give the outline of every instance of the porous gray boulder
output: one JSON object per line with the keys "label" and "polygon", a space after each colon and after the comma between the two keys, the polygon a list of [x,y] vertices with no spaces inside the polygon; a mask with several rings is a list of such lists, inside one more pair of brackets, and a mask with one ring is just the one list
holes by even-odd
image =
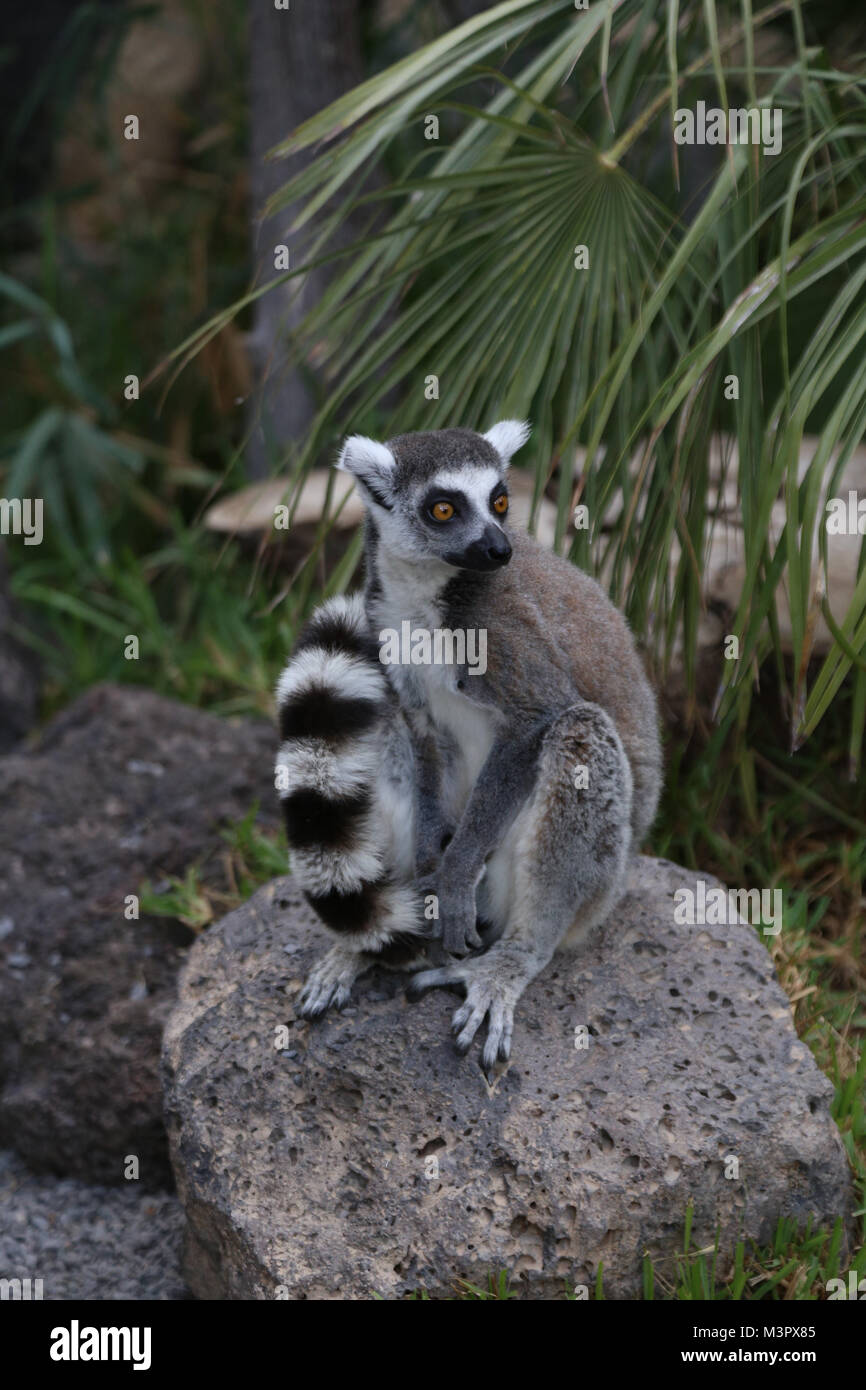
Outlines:
{"label": "porous gray boulder", "polygon": [[187,1216],[186,1278],[198,1297],[244,1299],[401,1297],[423,1287],[432,1297],[452,1295],[460,1278],[480,1283],[506,1269],[529,1297],[562,1298],[567,1284],[593,1285],[600,1265],[607,1298],[639,1297],[644,1251],[670,1276],[682,1244],[687,1204],[694,1200],[693,1244],[708,1247],[721,1230],[721,1268],[737,1237],[768,1241],[781,1215],[828,1225],[852,1211],[851,1181],[842,1142],[828,1111],[832,1088],[795,1032],[766,947],[751,925],[681,926],[674,921],[674,891],[697,886],[694,874],[665,862],[642,858],[635,866],[627,895],[598,939],[579,955],[558,956],[529,989],[517,1009],[512,1061],[488,1085],[475,1048],[464,1060],[456,1056],[448,1029],[455,998],[438,990],[409,1005],[399,976],[378,972],[358,984],[351,1008],[310,1025],[296,1016],[293,995],[326,940],[289,879],[276,880],[196,942],[185,966],[163,1046],[167,1118],[178,1188]]}
{"label": "porous gray boulder", "polygon": [[274,825],[278,814],[271,771],[275,735],[266,721],[230,723],[137,687],[95,686],[47,725],[38,743],[0,758],[0,1144],[16,1149],[34,1169],[106,1184],[125,1181],[127,1155],[139,1159],[139,1185],[154,1189],[171,1182],[159,1079],[162,1027],[173,998],[177,969],[193,933],[176,920],[146,914],[127,919],[125,905],[147,879],[154,885],[199,864],[204,883],[225,888],[222,829],[246,815],[255,799]]}

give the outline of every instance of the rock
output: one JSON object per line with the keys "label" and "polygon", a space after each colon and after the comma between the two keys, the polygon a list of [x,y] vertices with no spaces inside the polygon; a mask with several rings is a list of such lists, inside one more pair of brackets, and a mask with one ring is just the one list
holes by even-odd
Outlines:
{"label": "rock", "polygon": [[32,1175],[17,1155],[0,1151],[0,1269],[5,1277],[22,1281],[21,1298],[52,1300],[174,1300],[190,1298],[180,1274],[183,1215],[177,1198],[167,1193],[146,1193],[132,1180],[122,1188],[91,1185],[71,1179]]}
{"label": "rock", "polygon": [[[253,483],[214,502],[203,515],[206,529],[235,536],[254,537],[258,543],[264,537],[274,537],[274,519],[277,506],[288,506],[291,524],[287,532],[276,532],[284,544],[292,543],[292,553],[305,554],[311,549],[323,517],[329,488],[332,494],[328,510],[332,531],[355,533],[364,521],[364,506],[351,475],[324,468],[314,468],[297,480],[289,476]],[[515,468],[508,474],[511,505],[510,518],[513,524],[526,528],[530,521],[535,485],[534,476]],[[542,544],[553,547],[558,508],[543,494],[538,503],[534,533]]]}
{"label": "rock", "polygon": [[0,547],[0,753],[4,753],[16,745],[29,731],[36,720],[39,691],[38,664],[33,653],[15,637],[16,609],[8,591],[7,565],[2,547]]}
{"label": "rock", "polygon": [[104,685],[93,688],[47,726],[37,748],[0,757],[0,1019],[0,1144],[16,1148],[34,1169],[105,1183],[122,1182],[125,1156],[138,1155],[141,1186],[152,1189],[171,1181],[159,1086],[161,1027],[173,999],[178,965],[193,933],[169,917],[124,918],[124,898],[138,893],[143,881],[183,874],[195,861],[204,861],[204,881],[223,881],[221,827],[244,816],[258,798],[265,816],[277,822],[272,776],[274,733],[265,722],[235,725],[140,689]]}
{"label": "rock", "polygon": [[[531,1298],[562,1298],[567,1282],[593,1286],[600,1265],[608,1299],[638,1296],[645,1250],[668,1276],[682,1245],[687,1202],[694,1197],[693,1244],[710,1246],[720,1225],[724,1258],[739,1235],[767,1242],[782,1215],[829,1225],[852,1210],[851,1182],[842,1143],[828,1111],[832,1088],[796,1035],[767,951],[752,926],[687,927],[674,924],[674,891],[696,886],[695,875],[666,862],[642,859],[609,929],[580,955],[560,956],[530,988],[517,1009],[512,1063],[488,1087],[476,1050],[460,1060],[449,1037],[454,997],[435,991],[413,1006],[405,1001],[401,976],[378,973],[361,982],[349,1010],[311,1025],[296,1018],[292,998],[325,939],[288,878],[269,885],[195,943],[182,972],[178,1003],[167,1024],[164,1052],[167,1118],[178,1189],[188,1217],[185,1277],[199,1298],[400,1298],[422,1287],[433,1297],[452,1297],[458,1278],[486,1284],[488,1274],[509,1271]],[[575,1048],[575,1029],[590,1027],[589,1048]],[[739,1162],[739,1178],[724,1177],[730,1155]]]}
{"label": "rock", "polygon": [[290,512],[292,533],[301,527],[317,528],[324,514],[329,485],[333,493],[328,514],[333,518],[333,528],[354,530],[363,523],[364,509],[352,475],[321,468],[312,470],[296,482],[290,477],[272,478],[252,484],[218,499],[204,513],[204,526],[213,531],[235,535],[254,535],[258,541],[263,534],[273,534],[275,511],[278,506],[287,506]]}

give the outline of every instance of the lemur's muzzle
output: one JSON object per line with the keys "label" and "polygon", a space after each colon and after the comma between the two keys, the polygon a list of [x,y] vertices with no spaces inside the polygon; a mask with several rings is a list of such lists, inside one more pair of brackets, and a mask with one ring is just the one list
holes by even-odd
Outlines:
{"label": "lemur's muzzle", "polygon": [[501,529],[490,524],[485,529],[481,536],[469,544],[464,551],[444,556],[447,562],[461,568],[477,571],[491,571],[508,563],[512,554],[512,547],[507,537]]}

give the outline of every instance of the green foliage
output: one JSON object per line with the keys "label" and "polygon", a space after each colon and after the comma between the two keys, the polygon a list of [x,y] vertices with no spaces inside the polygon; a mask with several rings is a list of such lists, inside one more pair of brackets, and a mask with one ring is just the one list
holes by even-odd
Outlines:
{"label": "green foliage", "polygon": [[249,898],[258,887],[288,872],[288,850],[284,831],[264,832],[257,825],[259,806],[255,803],[244,818],[224,832],[224,837],[229,847],[235,866],[234,879],[242,899]]}
{"label": "green foliage", "polygon": [[657,1285],[662,1291],[662,1300],[691,1301],[812,1301],[826,1296],[826,1285],[829,1280],[854,1269],[860,1278],[866,1268],[866,1249],[861,1248],[843,1269],[840,1261],[843,1233],[841,1216],[830,1231],[813,1232],[811,1219],[801,1231],[793,1220],[784,1218],[779,1221],[772,1243],[764,1250],[753,1244],[748,1252],[743,1241],[736,1242],[732,1261],[725,1261],[724,1273],[720,1269],[718,1240],[710,1250],[691,1249],[691,1205],[686,1213],[684,1249],[677,1261],[675,1281],[671,1284],[662,1277],[649,1256],[645,1256],[643,1267],[644,1300],[655,1301]]}
{"label": "green foliage", "polygon": [[[665,25],[653,0],[629,0],[576,12],[570,0],[505,0],[376,75],[289,134],[276,154],[315,153],[272,201],[272,209],[299,205],[291,233],[307,250],[306,266],[332,259],[334,279],[295,337],[297,361],[314,362],[324,384],[324,403],[291,464],[304,469],[344,430],[377,424],[385,435],[455,422],[482,428],[502,413],[527,416],[536,427],[527,455],[535,472],[536,498],[554,480],[560,542],[577,562],[608,575],[614,593],[663,661],[681,636],[692,681],[703,564],[711,523],[707,492],[710,439],[723,432],[736,446],[748,575],[731,630],[741,639],[740,660],[726,663],[718,714],[726,731],[743,722],[756,666],[774,650],[794,747],[812,735],[856,667],[850,743],[856,764],[866,715],[866,567],[829,653],[807,687],[816,597],[812,566],[827,543],[817,510],[822,485],[832,485],[866,428],[866,87],[862,77],[834,68],[823,49],[807,46],[799,0],[764,7],[669,0]],[[679,176],[695,172],[691,153],[672,140],[673,111],[701,100],[723,107],[757,103],[783,112],[783,147],[775,157],[742,145],[718,151],[702,189],[679,192]],[[179,364],[189,361],[263,286],[213,319],[174,354]],[[370,233],[345,250],[334,250],[333,233],[358,207],[370,209]],[[793,677],[782,660],[776,606],[787,588],[793,625]],[[772,66],[755,61],[755,45],[768,25],[788,42],[788,57]],[[423,122],[430,113],[455,121],[452,139],[424,142]],[[570,531],[571,509],[578,498],[589,507],[591,531]],[[797,463],[805,432],[818,434],[818,450],[803,474]],[[771,507],[784,498],[787,521],[780,538],[768,536]],[[375,165],[390,168],[397,150],[399,168],[370,192],[367,176]],[[481,81],[494,93],[486,102],[459,99]],[[590,271],[575,270],[574,247],[589,248]],[[439,397],[426,400],[423,382],[432,373],[440,379]],[[615,499],[623,503],[612,531],[600,526]],[[582,446],[589,466],[574,476],[574,447]],[[722,383],[737,376],[739,400],[726,400]]]}
{"label": "green foliage", "polygon": [[[0,216],[0,243],[11,248],[8,272],[0,277],[0,362],[5,388],[0,399],[0,479],[7,495],[39,495],[45,502],[46,538],[40,550],[75,581],[63,585],[77,594],[91,581],[91,567],[109,563],[125,545],[141,554],[172,526],[174,508],[189,522],[206,491],[231,478],[236,467],[238,385],[228,368],[234,359],[224,344],[206,353],[163,411],[158,392],[144,389],[146,374],[212,300],[235,296],[246,281],[247,211],[235,190],[246,155],[244,17],[230,0],[185,0],[188,9],[199,12],[199,49],[212,81],[190,110],[171,113],[184,140],[183,156],[152,198],[121,167],[118,132],[109,119],[110,85],[120,45],[132,24],[158,15],[158,6],[77,5],[58,37],[8,136],[7,148],[27,137],[36,112],[51,115],[55,142],[71,135],[89,141],[88,183],[68,186],[73,171],[67,156],[64,180],[46,181],[40,192]],[[143,384],[139,401],[124,397],[124,380],[132,374]],[[80,203],[88,212],[82,223],[72,221]],[[198,458],[183,446],[194,438]]]}
{"label": "green foliage", "polygon": [[182,879],[173,877],[164,884],[154,885],[146,879],[139,888],[140,909],[144,914],[177,920],[195,931],[199,931],[213,919],[213,908],[196,866],[190,866]]}
{"label": "green foliage", "polygon": [[[13,591],[32,616],[32,626],[21,634],[42,656],[48,711],[102,679],[140,684],[223,714],[256,713],[270,716],[273,680],[293,641],[299,616],[293,600],[272,613],[261,592],[272,582],[268,566],[251,563],[232,547],[224,548],[217,538],[185,523],[176,511],[169,516],[173,531],[165,543],[138,555],[127,545],[102,564],[79,559],[71,563],[42,546],[26,552],[17,563],[12,578]],[[130,633],[139,637],[140,659],[125,660],[125,638]]]}
{"label": "green foliage", "polygon": [[36,293],[5,275],[0,275],[0,300],[6,308],[0,333],[0,350],[8,352],[24,341],[37,345],[44,358],[46,392],[51,403],[36,411],[20,429],[9,430],[2,443],[5,455],[4,484],[7,496],[42,496],[58,546],[74,557],[81,550],[98,559],[106,556],[107,510],[112,499],[120,497],[149,504],[138,481],[144,466],[143,453],[123,442],[110,428],[118,424],[118,410],[82,375],[67,324]]}
{"label": "green foliage", "polygon": [[257,825],[258,803],[254,803],[245,818],[220,832],[228,848],[222,859],[223,881],[219,886],[213,882],[214,875],[202,864],[189,865],[182,879],[174,875],[158,885],[145,881],[139,888],[140,906],[142,913],[180,921],[194,931],[200,931],[218,916],[230,911],[251,896],[262,885],[289,872],[288,850],[284,832],[264,830]]}
{"label": "green foliage", "polygon": [[510,1288],[510,1278],[507,1271],[502,1271],[497,1275],[489,1274],[486,1288],[471,1283],[465,1280],[459,1280],[460,1297],[464,1301],[506,1301],[516,1299],[519,1295]]}

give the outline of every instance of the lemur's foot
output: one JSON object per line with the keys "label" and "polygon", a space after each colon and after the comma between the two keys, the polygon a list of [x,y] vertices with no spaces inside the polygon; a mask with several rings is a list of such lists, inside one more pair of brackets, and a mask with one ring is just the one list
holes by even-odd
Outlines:
{"label": "lemur's foot", "polygon": [[298,1011],[301,1017],[308,1019],[316,1019],[325,1013],[329,1007],[343,1008],[349,1000],[353,983],[366,966],[357,953],[341,945],[336,945],[314,965],[298,997]]}
{"label": "lemur's foot", "polygon": [[487,1035],[482,1052],[482,1066],[489,1075],[497,1061],[506,1062],[510,1054],[514,1010],[522,991],[499,977],[496,969],[485,968],[485,957],[477,957],[465,962],[456,962],[437,969],[424,971],[414,976],[408,987],[409,998],[418,998],[429,989],[439,987],[457,987],[465,990],[465,1002],[453,1014],[452,1025],[457,1049],[462,1055],[468,1051],[484,1019],[488,1019]]}

